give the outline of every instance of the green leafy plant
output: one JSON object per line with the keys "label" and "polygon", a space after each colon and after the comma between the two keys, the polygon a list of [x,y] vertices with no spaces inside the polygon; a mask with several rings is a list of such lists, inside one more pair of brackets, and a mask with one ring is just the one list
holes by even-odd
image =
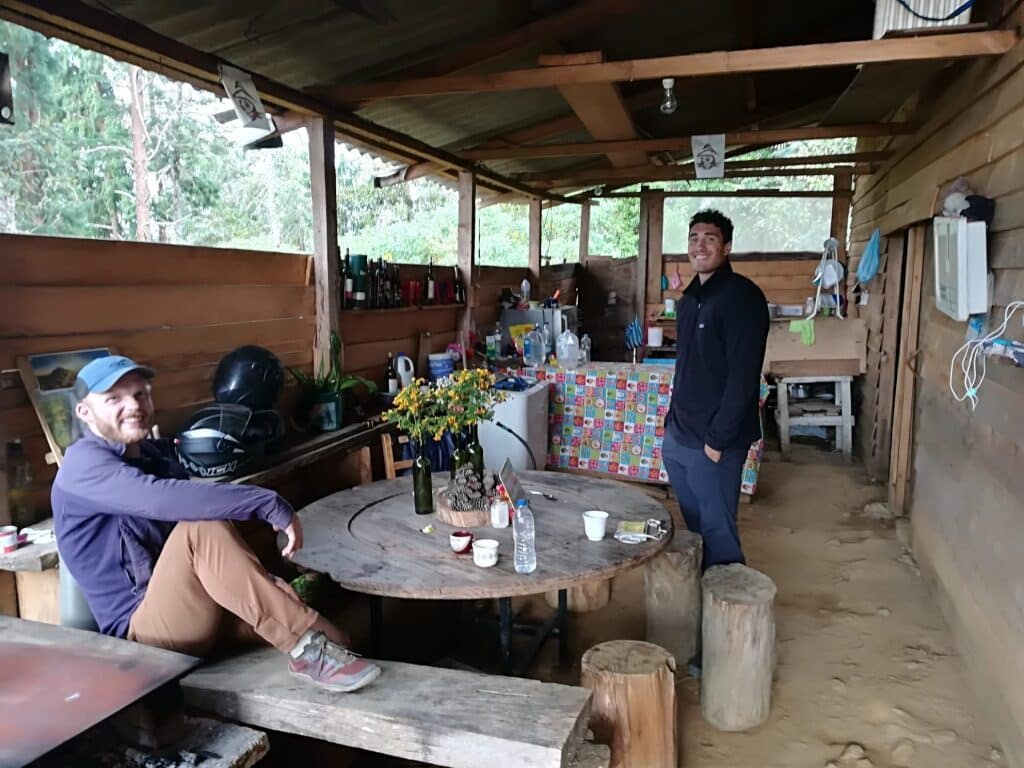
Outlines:
{"label": "green leafy plant", "polygon": [[336,392],[340,394],[362,384],[371,395],[378,391],[377,384],[365,378],[351,374],[345,374],[341,373],[340,354],[340,340],[336,333],[332,332],[331,337],[331,344],[330,363],[326,368],[322,362],[316,371],[311,375],[294,368],[288,368],[292,375],[303,388],[313,393],[318,394]]}

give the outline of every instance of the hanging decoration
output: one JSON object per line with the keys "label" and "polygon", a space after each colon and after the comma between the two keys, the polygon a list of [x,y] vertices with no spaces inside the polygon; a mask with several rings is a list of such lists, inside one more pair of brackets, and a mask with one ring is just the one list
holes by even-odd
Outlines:
{"label": "hanging decoration", "polygon": [[0,124],[14,125],[13,98],[11,76],[8,54],[0,52]]}
{"label": "hanging decoration", "polygon": [[715,134],[713,135],[698,135],[692,136],[692,149],[696,178],[700,179],[724,177],[725,163],[725,134]]}

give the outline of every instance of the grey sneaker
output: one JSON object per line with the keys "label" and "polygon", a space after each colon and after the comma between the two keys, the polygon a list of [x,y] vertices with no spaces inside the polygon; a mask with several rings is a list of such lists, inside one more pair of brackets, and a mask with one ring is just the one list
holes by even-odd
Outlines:
{"label": "grey sneaker", "polygon": [[340,645],[328,640],[322,632],[315,632],[298,659],[289,659],[289,670],[291,674],[308,679],[326,689],[338,692],[351,692],[363,688],[378,678],[382,671],[379,665],[362,658]]}

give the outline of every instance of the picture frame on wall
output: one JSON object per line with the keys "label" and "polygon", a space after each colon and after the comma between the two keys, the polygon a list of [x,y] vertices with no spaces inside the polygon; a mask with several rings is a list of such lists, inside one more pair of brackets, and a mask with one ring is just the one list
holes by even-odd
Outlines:
{"label": "picture frame on wall", "polygon": [[76,399],[74,393],[75,380],[80,369],[94,359],[117,353],[112,347],[99,347],[61,352],[33,354],[16,358],[22,381],[48,444],[53,461],[47,456],[48,463],[62,464],[64,453],[68,446],[83,435],[83,426],[75,415]]}

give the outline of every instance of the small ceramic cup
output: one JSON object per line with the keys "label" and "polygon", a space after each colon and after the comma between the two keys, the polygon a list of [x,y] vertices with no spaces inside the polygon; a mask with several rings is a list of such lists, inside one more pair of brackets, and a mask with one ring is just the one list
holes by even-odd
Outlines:
{"label": "small ceramic cup", "polygon": [[473,534],[468,531],[461,530],[450,533],[449,541],[451,548],[456,554],[463,554],[469,552],[473,539]]}
{"label": "small ceramic cup", "polygon": [[480,567],[489,567],[493,566],[497,563],[498,555],[497,551],[499,543],[497,540],[489,539],[481,539],[473,542],[472,547],[474,564]]}
{"label": "small ceramic cup", "polygon": [[605,537],[608,513],[600,510],[590,510],[583,513],[583,519],[587,538],[592,541],[600,541]]}
{"label": "small ceramic cup", "polygon": [[5,554],[13,552],[18,548],[18,527],[9,525],[0,527],[0,553]]}

